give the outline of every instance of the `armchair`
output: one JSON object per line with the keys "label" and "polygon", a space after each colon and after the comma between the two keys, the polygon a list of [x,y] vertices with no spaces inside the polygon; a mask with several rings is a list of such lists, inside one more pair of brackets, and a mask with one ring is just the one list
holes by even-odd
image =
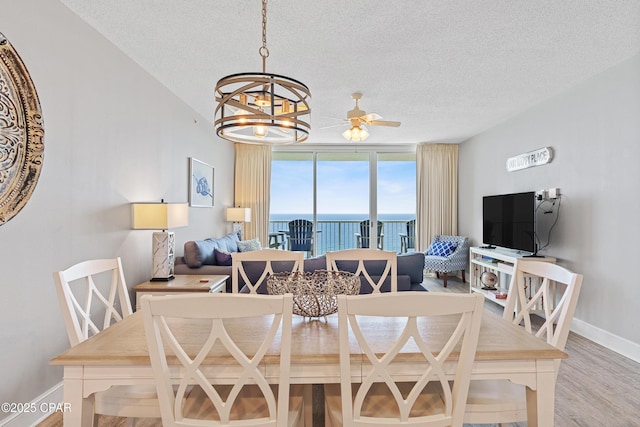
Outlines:
{"label": "armchair", "polygon": [[465,281],[465,271],[468,261],[468,238],[463,236],[458,236],[436,235],[425,255],[425,269],[435,271],[438,278],[441,272],[443,275],[443,286],[447,288],[447,274],[456,271],[461,271],[463,284]]}

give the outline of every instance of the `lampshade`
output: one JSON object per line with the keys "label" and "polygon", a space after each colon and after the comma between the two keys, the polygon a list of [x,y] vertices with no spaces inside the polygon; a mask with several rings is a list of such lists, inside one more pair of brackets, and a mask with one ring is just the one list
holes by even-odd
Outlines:
{"label": "lampshade", "polygon": [[166,230],[186,226],[188,225],[188,203],[132,203],[132,229]]}
{"label": "lampshade", "polygon": [[227,208],[226,215],[227,221],[240,222],[251,222],[251,209],[249,208],[231,207],[233,208]]}

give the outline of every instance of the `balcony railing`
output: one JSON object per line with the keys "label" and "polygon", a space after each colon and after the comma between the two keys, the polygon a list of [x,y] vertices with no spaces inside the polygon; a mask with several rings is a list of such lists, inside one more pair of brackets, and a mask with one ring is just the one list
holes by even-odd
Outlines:
{"label": "balcony railing", "polygon": [[[321,255],[329,251],[356,248],[357,244],[356,234],[360,233],[360,221],[340,220],[319,220],[317,222],[316,255]],[[392,220],[388,221],[383,221],[384,250],[400,252],[400,233],[406,234],[407,230],[406,225],[407,221],[401,220]],[[275,232],[288,231],[288,221],[270,221],[269,232]],[[375,247],[372,242],[371,247]]]}

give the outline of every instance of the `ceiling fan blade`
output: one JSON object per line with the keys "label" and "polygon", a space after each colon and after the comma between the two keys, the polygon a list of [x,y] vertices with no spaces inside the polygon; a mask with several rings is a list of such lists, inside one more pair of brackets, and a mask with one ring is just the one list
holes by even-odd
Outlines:
{"label": "ceiling fan blade", "polygon": [[330,125],[325,126],[317,128],[320,130],[323,129],[326,129],[338,127],[345,126],[349,125],[349,122],[344,122],[342,123],[341,123]]}
{"label": "ceiling fan blade", "polygon": [[370,122],[367,124],[380,126],[399,127],[401,124],[401,122],[393,121],[374,120]]}
{"label": "ceiling fan blade", "polygon": [[368,123],[374,121],[381,119],[382,117],[376,113],[370,113],[365,115],[364,115],[360,118],[363,120]]}

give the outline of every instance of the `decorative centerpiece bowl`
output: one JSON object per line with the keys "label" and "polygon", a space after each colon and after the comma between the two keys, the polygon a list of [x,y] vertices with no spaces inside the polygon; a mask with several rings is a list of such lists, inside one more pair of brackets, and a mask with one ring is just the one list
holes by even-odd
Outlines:
{"label": "decorative centerpiece bowl", "polygon": [[281,295],[287,293],[292,293],[294,302],[293,313],[305,317],[325,317],[338,311],[337,295],[341,294],[350,295],[357,295],[360,290],[360,279],[352,273],[340,271],[315,270],[317,271],[304,273],[296,272],[273,273],[267,280],[267,293],[274,295]]}

